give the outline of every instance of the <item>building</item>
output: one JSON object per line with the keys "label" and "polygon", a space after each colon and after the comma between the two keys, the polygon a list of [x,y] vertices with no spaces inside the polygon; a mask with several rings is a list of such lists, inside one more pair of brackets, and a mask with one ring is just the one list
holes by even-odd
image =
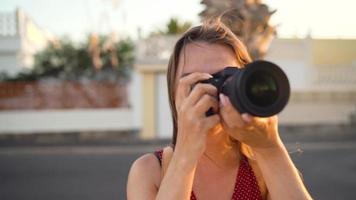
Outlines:
{"label": "building", "polygon": [[356,86],[356,40],[348,39],[313,39],[308,37],[303,39],[275,39],[272,43],[266,59],[274,61],[282,67],[289,77],[292,84],[292,89],[297,90],[324,89],[347,89],[354,90]]}
{"label": "building", "polygon": [[54,40],[53,36],[43,29],[42,29],[25,13],[20,9],[16,9],[16,11],[7,13],[5,12],[0,13],[0,72],[4,72],[10,75],[16,74],[25,68],[30,68],[33,63],[33,55],[37,52],[45,47],[50,40]]}
{"label": "building", "polygon": [[[0,134],[56,133],[80,132],[93,131],[129,131],[138,129],[138,119],[132,110],[138,111],[134,102],[132,108],[126,108],[86,109],[12,109],[0,111]],[[28,15],[18,8],[15,12],[7,13],[0,13],[0,73],[4,72],[10,75],[14,75],[27,68],[31,68],[34,60],[33,55],[45,47],[51,41],[56,40],[53,36],[43,29],[38,26]],[[15,87],[23,86],[28,93],[28,87],[33,83],[20,83],[12,85]],[[10,91],[8,94],[5,90],[5,95],[10,95],[9,101],[17,102],[10,96],[17,92]],[[53,94],[58,95],[55,89],[51,89]],[[131,97],[135,103],[139,99]],[[136,91],[140,91],[137,89],[129,89]],[[136,85],[134,80],[133,88]],[[65,99],[69,97],[63,95]],[[75,90],[74,86],[71,91]]]}

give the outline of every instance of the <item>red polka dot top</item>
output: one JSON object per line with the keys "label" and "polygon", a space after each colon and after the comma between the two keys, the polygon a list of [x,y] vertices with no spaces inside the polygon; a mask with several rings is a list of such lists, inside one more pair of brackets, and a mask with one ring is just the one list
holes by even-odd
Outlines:
{"label": "red polka dot top", "polygon": [[[237,175],[233,194],[231,199],[234,200],[263,200],[257,181],[257,180],[251,167],[249,164],[248,159],[244,156],[243,156],[239,167]],[[155,155],[158,159],[161,165],[162,159],[163,150],[159,150],[154,152]],[[191,193],[191,200],[197,200],[197,199],[193,191]]]}

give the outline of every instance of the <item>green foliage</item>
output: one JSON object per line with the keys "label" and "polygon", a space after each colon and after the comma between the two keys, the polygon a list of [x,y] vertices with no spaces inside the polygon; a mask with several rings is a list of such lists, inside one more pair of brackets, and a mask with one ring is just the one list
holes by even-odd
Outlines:
{"label": "green foliage", "polygon": [[[90,48],[90,37],[88,37],[87,41],[79,44],[76,44],[67,38],[63,38],[54,43],[50,43],[46,48],[34,56],[34,67],[29,71],[20,73],[15,77],[12,78],[5,74],[0,74],[0,81],[24,81],[37,80],[45,78],[52,78],[66,80],[95,79],[93,80],[117,80],[128,81],[133,67],[134,59],[134,43],[129,39],[119,41],[111,44],[110,49],[104,47],[109,38],[105,36],[99,36],[99,43],[97,47],[100,53],[99,58],[102,64],[100,68],[96,68],[93,62],[93,55]],[[112,56],[115,55],[118,61],[118,65],[116,66],[112,64]]]}
{"label": "green foliage", "polygon": [[189,22],[186,22],[182,23],[176,18],[171,18],[167,25],[167,34],[172,35],[177,34],[181,34],[183,33],[191,27],[193,25]]}
{"label": "green foliage", "polygon": [[176,18],[171,18],[166,25],[166,29],[164,30],[159,30],[157,31],[152,33],[151,35],[174,35],[181,34],[188,30],[192,25],[191,22],[182,22]]}

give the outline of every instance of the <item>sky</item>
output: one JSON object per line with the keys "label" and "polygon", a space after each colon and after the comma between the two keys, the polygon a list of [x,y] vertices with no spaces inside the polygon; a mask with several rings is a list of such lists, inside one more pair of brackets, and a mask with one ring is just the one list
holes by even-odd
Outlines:
{"label": "sky", "polygon": [[[101,33],[118,32],[121,37],[129,36],[136,39],[140,28],[141,35],[146,36],[151,32],[159,29],[163,29],[168,20],[172,17],[176,17],[184,21],[190,21],[194,24],[198,24],[200,19],[197,14],[205,8],[200,3],[201,0],[0,0],[0,12],[6,12],[13,11],[18,7],[30,16],[40,27],[45,29],[57,36],[61,36],[66,35],[76,40],[81,40],[88,32],[97,32]],[[263,0],[271,9],[278,9],[271,19],[271,23],[278,26],[278,33],[279,37],[297,37],[302,38],[309,34],[315,38],[356,38],[356,15],[354,11],[356,4],[355,0]]]}

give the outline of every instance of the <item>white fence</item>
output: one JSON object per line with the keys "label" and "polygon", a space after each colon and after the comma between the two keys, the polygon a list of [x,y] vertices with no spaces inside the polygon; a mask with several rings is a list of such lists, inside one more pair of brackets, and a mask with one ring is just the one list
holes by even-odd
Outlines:
{"label": "white fence", "polygon": [[91,131],[106,131],[129,130],[135,129],[133,117],[133,112],[129,109],[69,109],[67,110],[44,110],[40,111],[36,110],[24,111],[10,111],[0,112],[0,133],[38,133],[61,132]]}
{"label": "white fence", "polygon": [[0,134],[5,133],[36,133],[65,132],[92,131],[109,131],[132,130],[137,130],[141,128],[141,106],[141,79],[139,73],[134,73],[132,79],[129,89],[129,94],[130,108],[119,108],[97,109],[73,109],[39,110],[20,110],[0,111]]}

